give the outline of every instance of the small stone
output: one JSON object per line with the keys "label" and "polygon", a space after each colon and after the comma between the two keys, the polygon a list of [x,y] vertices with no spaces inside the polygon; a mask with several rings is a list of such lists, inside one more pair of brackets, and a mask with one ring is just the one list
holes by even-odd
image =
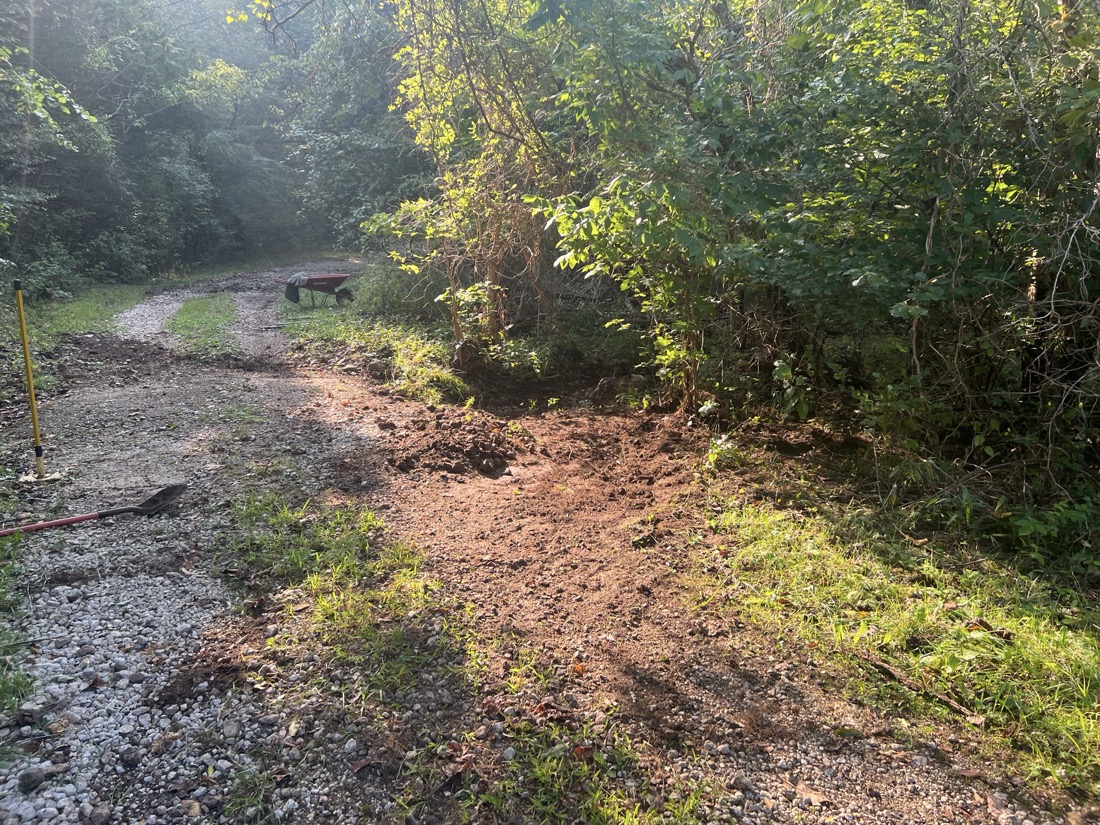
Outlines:
{"label": "small stone", "polygon": [[141,761],[141,755],[138,749],[134,747],[130,747],[123,750],[119,755],[120,762],[127,768],[133,768],[138,766]]}
{"label": "small stone", "polygon": [[516,755],[516,751],[514,747],[509,746],[502,752],[501,756],[504,761],[513,761]]}
{"label": "small stone", "polygon": [[180,808],[184,816],[194,818],[202,815],[201,803],[197,800],[193,799],[188,799],[180,801]]}
{"label": "small stone", "polygon": [[755,788],[751,780],[747,776],[740,774],[735,777],[733,781],[734,787],[746,793],[751,793],[755,791]]}
{"label": "small stone", "polygon": [[104,805],[99,805],[94,808],[88,818],[89,825],[108,825],[111,819],[111,809]]}
{"label": "small stone", "polygon": [[20,790],[24,793],[28,793],[43,784],[47,778],[45,771],[38,768],[32,768],[22,772],[18,778],[18,783]]}

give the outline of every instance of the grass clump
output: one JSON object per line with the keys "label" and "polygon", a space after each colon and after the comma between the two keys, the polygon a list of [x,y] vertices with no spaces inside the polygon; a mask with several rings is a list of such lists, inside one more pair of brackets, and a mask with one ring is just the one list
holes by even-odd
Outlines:
{"label": "grass clump", "polygon": [[[14,660],[14,655],[23,644],[17,636],[4,630],[0,630],[0,713],[6,714],[12,711],[22,699],[29,695],[32,685],[29,677],[19,669]],[[19,594],[16,586],[16,575],[19,535],[0,538],[0,615],[12,615],[20,602]]]}
{"label": "grass clump", "polygon": [[673,790],[652,784],[641,762],[638,747],[621,731],[608,738],[584,724],[577,728],[555,723],[540,724],[527,718],[508,722],[505,732],[511,757],[493,777],[472,783],[455,795],[471,821],[514,821],[552,823],[675,823],[698,822],[702,788]]}
{"label": "grass clump", "polygon": [[342,307],[323,314],[311,313],[293,307],[288,311],[293,322],[289,330],[297,348],[308,357],[319,358],[341,366],[367,370],[386,379],[393,389],[403,395],[430,403],[464,400],[472,395],[470,388],[451,368],[451,347],[446,332],[435,328],[421,328],[398,322],[366,319],[350,308]]}
{"label": "grass clump", "polygon": [[346,507],[317,510],[308,502],[300,506],[292,506],[277,495],[271,494],[236,502],[233,509],[236,520],[244,535],[233,544],[230,562],[234,566],[241,564],[248,579],[268,588],[301,583],[319,575],[354,581],[364,574],[372,556],[371,539],[382,526],[381,520],[370,510],[357,511]]}
{"label": "grass clump", "polygon": [[238,575],[266,589],[292,585],[308,595],[311,608],[307,617],[313,635],[326,647],[328,657],[357,665],[355,692],[386,699],[417,684],[421,678],[441,669],[448,674],[460,672],[463,644],[456,636],[462,620],[437,598],[436,587],[421,571],[422,554],[405,542],[381,542],[382,523],[372,511],[341,507],[319,509],[307,504],[294,508],[273,495],[238,504],[234,511],[245,535],[234,544],[231,562],[243,565]]}
{"label": "grass clump", "polygon": [[1007,562],[982,555],[965,545],[942,548],[934,540],[912,539],[873,520],[815,510],[795,511],[736,501],[727,504],[713,522],[731,541],[705,560],[709,572],[719,577],[714,594],[745,618],[839,652],[864,652],[885,660],[916,682],[929,698],[950,697],[985,722],[992,734],[1021,753],[1020,765],[1031,780],[1052,780],[1072,791],[1094,796],[1100,792],[1100,614],[1095,601],[1061,585],[1057,580],[1024,573]]}
{"label": "grass clump", "polygon": [[212,295],[185,300],[176,315],[166,326],[167,330],[182,340],[189,351],[209,355],[225,354],[234,350],[234,343],[229,328],[235,317],[235,308],[232,295],[227,293],[216,293]]}

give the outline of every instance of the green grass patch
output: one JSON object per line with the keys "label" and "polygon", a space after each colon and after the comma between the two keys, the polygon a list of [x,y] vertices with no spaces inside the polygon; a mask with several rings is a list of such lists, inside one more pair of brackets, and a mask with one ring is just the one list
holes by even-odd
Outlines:
{"label": "green grass patch", "polygon": [[234,518],[244,534],[232,545],[230,554],[221,560],[223,565],[232,565],[241,576],[267,589],[306,582],[312,577],[325,576],[341,580],[354,581],[366,574],[368,568],[376,559],[370,543],[382,526],[381,520],[370,510],[357,511],[350,508],[315,508],[309,502],[294,507],[277,495],[271,494],[234,503]]}
{"label": "green grass patch", "polygon": [[[76,297],[45,302],[25,303],[28,339],[31,350],[36,389],[48,392],[56,388],[59,381],[54,373],[54,361],[49,355],[65,335],[113,332],[116,328],[116,316],[141,302],[145,294],[145,288],[136,286],[104,286],[82,290]],[[4,301],[0,306],[0,356],[8,375],[23,377],[24,369],[20,330],[14,301]],[[5,382],[0,388],[0,402],[9,401],[13,384]],[[21,388],[24,382],[20,378],[18,384]]]}
{"label": "green grass patch", "polygon": [[431,403],[465,400],[472,394],[470,387],[450,368],[452,347],[448,331],[438,328],[425,329],[402,323],[364,318],[349,306],[317,312],[287,304],[287,316],[292,322],[287,333],[294,339],[296,348],[308,357],[321,359],[338,366],[367,370],[386,379],[395,390],[403,395]]}
{"label": "green grass patch", "polygon": [[116,320],[117,316],[139,304],[146,295],[146,287],[131,285],[116,285],[85,289],[70,299],[53,301],[28,307],[28,324],[37,346],[51,349],[62,335],[113,332],[117,329]]}
{"label": "green grass patch", "polygon": [[[563,823],[580,822],[610,825],[617,823],[696,823],[704,789],[653,784],[640,761],[640,749],[621,731],[608,738],[584,724],[577,727],[553,723],[539,724],[526,718],[508,722],[504,731],[511,758],[501,763],[495,774],[472,781],[455,794],[467,821]],[[437,749],[437,755],[448,755],[441,747]]]}
{"label": "green grass patch", "polygon": [[277,497],[267,496],[240,503],[234,511],[245,535],[235,543],[227,563],[244,565],[237,575],[267,590],[292,585],[308,594],[311,606],[309,617],[314,635],[325,647],[330,658],[356,664],[358,693],[387,701],[415,685],[428,672],[460,673],[463,656],[454,631],[461,622],[443,620],[452,608],[444,607],[435,594],[436,585],[421,573],[422,553],[406,542],[381,542],[382,522],[370,511],[346,507],[318,508],[308,504],[293,508]]}
{"label": "green grass patch", "polygon": [[176,315],[166,326],[167,330],[182,340],[189,351],[213,355],[224,354],[234,350],[234,341],[229,329],[235,317],[235,308],[232,294],[227,293],[217,293],[184,301]]}
{"label": "green grass patch", "polygon": [[[15,655],[23,644],[17,635],[0,629],[0,713],[8,714],[17,707],[19,702],[31,692],[31,679],[14,663]],[[17,587],[17,569],[19,536],[0,538],[0,616],[11,616],[22,600]]]}
{"label": "green grass patch", "polygon": [[274,794],[277,788],[277,781],[270,771],[255,769],[241,771],[235,775],[232,789],[228,795],[225,811],[235,822],[264,822],[273,821],[274,808]]}
{"label": "green grass patch", "polygon": [[711,608],[784,632],[826,650],[872,653],[907,674],[930,697],[950,697],[984,720],[991,735],[1020,752],[1019,766],[1032,781],[1052,780],[1074,792],[1095,796],[1100,790],[1100,609],[1087,594],[1064,587],[1055,579],[1025,573],[963,544],[945,548],[932,541],[912,539],[867,517],[813,510],[783,510],[734,500],[714,520],[714,528],[728,536],[728,544],[699,558],[713,587],[706,601]]}

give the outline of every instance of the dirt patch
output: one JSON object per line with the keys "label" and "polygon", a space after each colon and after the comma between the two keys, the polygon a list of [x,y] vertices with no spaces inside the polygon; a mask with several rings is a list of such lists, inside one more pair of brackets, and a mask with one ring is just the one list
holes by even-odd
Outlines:
{"label": "dirt patch", "polygon": [[499,475],[515,460],[518,452],[531,452],[534,440],[521,428],[508,429],[507,422],[487,414],[451,409],[440,409],[433,406],[424,408],[423,415],[413,415],[400,423],[384,416],[376,416],[375,423],[379,430],[393,434],[385,443],[390,464],[404,473],[416,469],[463,475],[471,472],[489,476]]}

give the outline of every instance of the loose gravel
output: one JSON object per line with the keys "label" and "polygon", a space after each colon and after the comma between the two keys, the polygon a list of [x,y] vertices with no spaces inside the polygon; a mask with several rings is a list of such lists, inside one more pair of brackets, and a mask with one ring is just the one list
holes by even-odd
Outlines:
{"label": "loose gravel", "polygon": [[[0,718],[0,744],[9,756],[0,767],[0,823],[116,823],[284,821],[311,822],[376,821],[392,803],[390,789],[372,788],[364,771],[354,775],[343,731],[331,743],[328,714],[302,697],[316,663],[306,660],[291,669],[270,665],[263,644],[227,663],[224,652],[250,633],[238,610],[240,597],[210,571],[210,561],[235,529],[227,503],[271,486],[309,493],[332,483],[333,448],[363,450],[362,438],[331,434],[311,414],[309,381],[279,369],[281,341],[273,330],[279,293],[269,283],[284,272],[245,273],[228,286],[237,293],[239,349],[251,359],[246,373],[191,359],[152,372],[133,368],[142,361],[142,346],[172,346],[164,326],[194,290],[158,295],[119,317],[119,328],[134,348],[117,359],[119,380],[106,376],[47,405],[41,411],[50,470],[64,472],[64,485],[33,490],[38,506],[64,515],[135,503],[160,487],[182,482],[190,485],[181,502],[155,517],[125,516],[20,537],[25,599],[17,630],[30,644],[18,662],[34,681],[34,694],[9,718]],[[26,426],[4,436],[3,451],[15,463],[27,441]]]}

